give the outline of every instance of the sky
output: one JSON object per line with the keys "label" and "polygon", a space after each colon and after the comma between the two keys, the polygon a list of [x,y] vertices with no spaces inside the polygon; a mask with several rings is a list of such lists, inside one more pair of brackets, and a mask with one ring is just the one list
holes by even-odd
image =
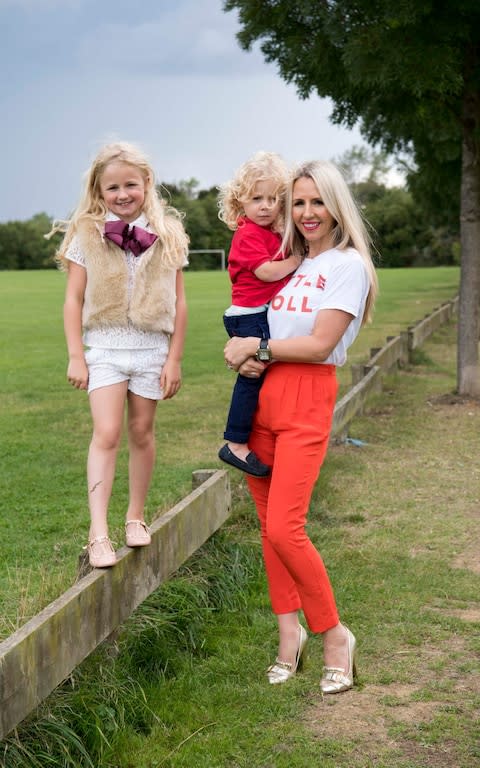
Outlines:
{"label": "sky", "polygon": [[226,182],[243,162],[258,150],[278,151],[288,163],[317,158],[336,159],[353,146],[365,143],[356,127],[351,131],[330,123],[331,102],[315,97],[301,101],[294,87],[281,80],[275,64],[266,64],[258,46],[251,52],[242,51],[235,36],[240,29],[236,12],[224,13],[221,0],[0,0],[0,28],[1,32],[0,137],[3,182],[0,186],[0,222],[27,219],[40,212],[65,219],[78,203],[84,173],[101,145],[113,140],[133,141],[144,149],[152,161],[157,181],[172,183],[195,178],[203,189]]}

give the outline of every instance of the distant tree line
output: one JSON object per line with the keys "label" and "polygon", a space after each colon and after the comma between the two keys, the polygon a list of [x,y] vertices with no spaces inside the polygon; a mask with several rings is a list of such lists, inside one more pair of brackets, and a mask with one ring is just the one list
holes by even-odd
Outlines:
{"label": "distant tree line", "polygon": [[333,161],[341,167],[367,222],[376,255],[376,262],[379,267],[401,267],[447,265],[458,265],[460,261],[460,243],[459,218],[453,216],[449,200],[444,202],[444,212],[438,206],[433,212],[429,201],[419,202],[420,197],[414,194],[405,186],[388,186],[386,182],[391,170],[386,152],[372,150],[365,146],[355,146]]}
{"label": "distant tree line", "polygon": [[25,221],[10,221],[0,224],[0,270],[26,270],[51,268],[55,267],[53,256],[62,236],[57,236],[48,241],[43,236],[51,229],[51,218],[45,213],[40,213]]}
{"label": "distant tree line", "polygon": [[[160,194],[174,207],[185,214],[184,224],[190,239],[190,250],[216,250],[223,249],[227,257],[233,233],[218,217],[218,209],[217,202],[218,190],[215,186],[205,190],[199,190],[197,180],[193,178],[187,181],[181,181],[177,184],[162,183],[159,188]],[[189,270],[220,269],[221,261],[219,254],[191,254],[189,261]]]}
{"label": "distant tree line", "polygon": [[[369,224],[370,232],[377,253],[376,262],[379,267],[402,267],[458,264],[460,251],[458,225],[446,219],[442,226],[431,223],[431,217],[417,205],[408,189],[401,187],[388,187],[384,180],[389,168],[384,157],[363,147],[355,147],[336,161],[341,166]],[[190,238],[190,249],[195,250],[223,249],[228,255],[232,233],[218,217],[217,188],[199,189],[199,184],[194,178],[174,184],[162,183],[159,187],[160,194],[172,205],[185,214],[184,223]],[[51,226],[51,218],[45,213],[40,213],[26,221],[11,221],[0,225],[0,270],[55,268],[54,253],[61,240],[61,235],[56,235],[50,241],[43,238]],[[219,254],[191,254],[189,270],[219,269],[221,265]]]}

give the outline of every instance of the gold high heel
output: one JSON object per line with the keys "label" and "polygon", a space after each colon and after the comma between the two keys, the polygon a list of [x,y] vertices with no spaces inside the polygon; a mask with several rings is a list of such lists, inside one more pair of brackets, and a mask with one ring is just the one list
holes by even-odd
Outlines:
{"label": "gold high heel", "polygon": [[308,637],[307,633],[301,624],[299,627],[299,642],[294,663],[284,662],[277,658],[274,664],[267,669],[267,675],[270,684],[277,684],[284,683],[296,674],[297,670],[301,669],[304,661],[304,652]]}
{"label": "gold high heel", "polygon": [[352,688],[356,677],[356,665],[355,661],[356,647],[356,639],[352,632],[345,626],[347,632],[348,648],[348,662],[347,669],[331,667],[323,667],[323,675],[320,684],[321,690],[323,694],[333,694],[345,691]]}

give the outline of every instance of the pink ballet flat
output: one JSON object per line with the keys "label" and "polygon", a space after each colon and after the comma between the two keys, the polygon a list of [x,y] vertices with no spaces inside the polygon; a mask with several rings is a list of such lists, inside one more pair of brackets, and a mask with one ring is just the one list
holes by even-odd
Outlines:
{"label": "pink ballet flat", "polygon": [[108,536],[99,536],[89,541],[86,548],[88,552],[90,565],[94,568],[103,568],[110,567],[116,564],[116,555],[112,544]]}
{"label": "pink ballet flat", "polygon": [[127,520],[125,525],[126,537],[126,544],[130,547],[137,547],[148,546],[151,542],[151,535],[146,523],[142,520]]}

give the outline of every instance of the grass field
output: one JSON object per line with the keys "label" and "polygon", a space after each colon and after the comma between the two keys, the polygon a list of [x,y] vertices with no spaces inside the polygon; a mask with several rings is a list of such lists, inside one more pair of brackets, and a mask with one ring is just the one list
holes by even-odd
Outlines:
{"label": "grass field", "polygon": [[[85,484],[85,461],[91,430],[87,396],[69,387],[65,380],[66,358],[62,322],[64,275],[54,271],[2,272],[0,284],[0,319],[2,331],[0,345],[2,407],[0,418],[2,472],[0,482],[3,516],[2,555],[0,565],[0,637],[6,637],[75,580],[78,553],[85,542],[88,526]],[[186,285],[189,308],[189,328],[184,364],[184,385],[178,397],[159,406],[157,420],[158,453],[156,470],[148,501],[147,518],[167,509],[190,490],[192,469],[220,466],[217,457],[234,376],[224,367],[222,349],[226,338],[220,315],[230,299],[227,273],[215,272],[186,273]],[[363,330],[351,351],[349,363],[367,359],[369,347],[382,346],[388,335],[395,335],[442,303],[456,296],[459,274],[456,268],[380,271],[381,290],[374,322]],[[125,449],[120,455],[110,514],[113,537],[120,542],[128,492]],[[343,387],[350,385],[349,365],[339,372]]]}
{"label": "grass field", "polygon": [[[287,686],[267,687],[263,672],[275,653],[275,624],[269,609],[253,511],[242,480],[233,472],[234,510],[230,523],[177,576],[142,607],[120,640],[120,654],[112,660],[106,648],[85,664],[34,725],[5,751],[4,768],[53,765],[98,768],[298,768],[441,768],[471,768],[480,758],[477,724],[480,711],[479,624],[480,563],[478,554],[480,469],[471,452],[478,439],[479,405],[444,396],[455,389],[455,327],[450,325],[425,345],[414,366],[387,381],[385,390],[353,424],[354,435],[367,444],[361,449],[341,445],[330,450],[312,502],[309,529],[326,560],[343,617],[359,637],[360,686],[347,694],[322,701],[318,689],[322,642],[311,638],[307,670]],[[90,426],[86,396],[67,388],[61,320],[62,276],[52,273],[5,273],[1,280],[2,346],[2,501],[4,530],[1,565],[3,637],[72,583],[88,524],[84,485],[84,466]],[[189,492],[192,468],[220,466],[216,456],[233,379],[222,363],[223,332],[220,314],[228,298],[227,278],[219,273],[186,274],[191,321],[184,368],[185,385],[177,399],[159,406],[157,468],[149,500],[149,517]],[[369,347],[380,345],[457,293],[458,269],[380,271],[381,294],[374,324],[362,332],[349,361],[367,359]],[[120,536],[127,495],[125,456],[122,452],[110,517]],[[77,750],[71,762],[59,744],[69,724],[90,759]],[[46,733],[51,743],[38,764],[21,747],[29,741],[38,744]]]}

